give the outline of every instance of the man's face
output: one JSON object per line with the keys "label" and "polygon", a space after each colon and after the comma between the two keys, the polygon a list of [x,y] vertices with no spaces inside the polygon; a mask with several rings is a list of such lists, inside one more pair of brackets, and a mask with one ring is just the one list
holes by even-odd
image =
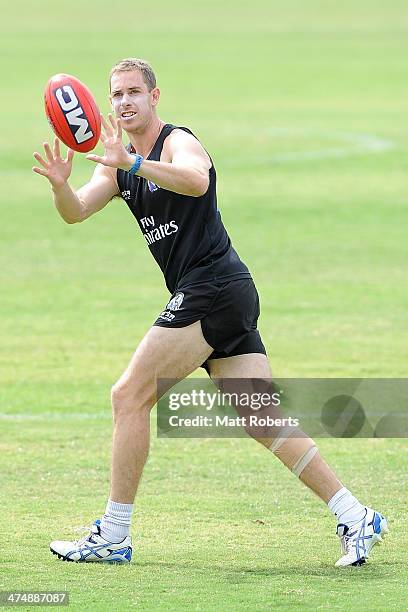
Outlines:
{"label": "man's face", "polygon": [[139,70],[135,69],[130,71],[116,72],[112,75],[111,82],[111,93],[109,98],[116,117],[120,117],[124,129],[128,132],[141,132],[150,123],[154,115],[155,108],[159,100],[160,92],[158,87],[149,92],[148,88],[143,79],[142,74]]}

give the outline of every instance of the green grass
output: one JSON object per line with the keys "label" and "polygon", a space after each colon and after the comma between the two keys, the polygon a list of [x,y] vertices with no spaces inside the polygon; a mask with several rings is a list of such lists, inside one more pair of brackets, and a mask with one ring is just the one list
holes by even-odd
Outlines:
{"label": "green grass", "polygon": [[[381,549],[377,547],[372,564],[361,569],[340,571],[332,566],[338,552],[332,519],[321,504],[289,474],[251,441],[193,441],[155,440],[137,504],[137,522],[134,530],[136,562],[129,567],[80,566],[58,562],[50,556],[45,544],[51,536],[70,536],[72,528],[88,521],[90,506],[103,507],[108,450],[100,441],[109,437],[110,422],[102,418],[81,420],[67,416],[49,422],[33,421],[25,429],[18,420],[3,422],[8,441],[2,454],[14,459],[8,469],[8,492],[4,512],[12,518],[14,537],[26,543],[26,548],[11,546],[2,554],[1,588],[68,589],[73,607],[107,610],[116,607],[148,609],[223,609],[320,608],[348,609],[361,605],[361,588],[366,588],[370,609],[401,608],[406,575],[407,541],[404,510],[396,502],[400,497],[400,486],[405,477],[406,448],[403,443],[388,440],[343,442],[337,450],[326,440],[321,447],[353,489],[361,491],[377,506],[392,509],[391,529],[404,535],[389,540]],[[377,479],[379,470],[388,480],[378,488]]]}
{"label": "green grass", "polygon": [[[360,569],[337,570],[333,565],[339,551],[332,518],[321,504],[279,464],[253,442],[240,440],[171,440],[155,439],[137,503],[137,521],[134,529],[135,561],[130,567],[84,566],[59,562],[48,553],[47,542],[50,537],[71,537],[74,528],[89,521],[90,508],[103,508],[107,477],[108,447],[100,442],[109,438],[110,422],[102,417],[83,420],[68,416],[44,421],[32,421],[24,428],[19,420],[2,422],[8,440],[2,453],[3,460],[10,457],[4,515],[10,516],[14,539],[24,543],[24,548],[7,543],[1,559],[1,588],[70,590],[72,608],[107,610],[114,608],[219,610],[314,609],[354,609],[361,605],[362,592],[370,610],[403,609],[407,556],[407,538],[404,509],[401,505],[401,484],[406,477],[407,448],[403,443],[390,440],[343,441],[339,446],[325,440],[320,446],[353,490],[360,491],[377,507],[388,508],[393,535],[383,547],[374,549],[372,564]],[[383,480],[378,487],[378,473]]]}
{"label": "green grass", "polygon": [[[402,609],[405,601],[407,535],[402,492],[406,483],[407,443],[393,440],[322,441],[323,452],[355,494],[389,514],[392,532],[386,547],[376,549],[370,567],[340,573],[332,567],[338,553],[332,516],[263,449],[246,440],[154,440],[137,503],[135,563],[124,569],[58,563],[46,549],[50,538],[71,536],[73,527],[88,523],[103,510],[107,495],[110,436],[109,390],[168,297],[159,272],[126,206],[118,200],[81,226],[66,226],[54,211],[47,182],[31,173],[32,155],[51,134],[44,117],[42,91],[47,79],[56,72],[74,73],[92,88],[104,113],[108,111],[106,77],[113,62],[129,55],[147,57],[156,68],[162,93],[160,117],[192,128],[210,152],[218,171],[219,209],[238,251],[253,273],[262,301],[261,330],[275,376],[405,377],[408,297],[406,267],[408,129],[406,119],[408,56],[406,3],[401,0],[322,1],[308,0],[237,2],[158,2],[142,7],[126,0],[117,6],[104,0],[57,5],[46,0],[36,5],[19,1],[10,4],[0,25],[0,59],[4,83],[0,124],[1,231],[0,254],[0,398],[1,428],[0,479],[4,524],[0,555],[0,589],[69,589],[72,609],[108,610],[114,607],[179,610],[349,609],[364,604],[369,610]],[[79,186],[89,177],[91,164],[77,154],[71,183]],[[373,140],[384,144],[383,150],[370,150]]]}

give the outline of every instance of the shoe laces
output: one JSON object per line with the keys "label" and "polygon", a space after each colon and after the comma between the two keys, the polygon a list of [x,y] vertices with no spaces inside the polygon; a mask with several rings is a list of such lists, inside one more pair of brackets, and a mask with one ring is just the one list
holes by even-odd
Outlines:
{"label": "shoe laces", "polygon": [[343,555],[346,555],[351,552],[355,538],[356,532],[351,529],[346,525],[338,525],[338,532],[341,527],[343,532],[338,534],[340,538],[341,550]]}
{"label": "shoe laces", "polygon": [[364,524],[361,527],[357,524],[350,528],[346,533],[341,536],[341,545],[343,554],[347,555],[351,552],[364,555],[366,551],[364,542],[367,538],[367,536],[364,536],[364,530],[362,535],[361,535]]}
{"label": "shoe laces", "polygon": [[351,552],[351,550],[353,546],[353,537],[349,536],[346,534],[340,538],[341,544],[342,554],[346,555]]}

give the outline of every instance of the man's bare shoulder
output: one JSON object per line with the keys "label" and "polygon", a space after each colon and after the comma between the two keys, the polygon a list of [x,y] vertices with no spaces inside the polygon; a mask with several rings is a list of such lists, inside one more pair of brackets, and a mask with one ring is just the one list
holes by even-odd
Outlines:
{"label": "man's bare shoulder", "polygon": [[200,144],[197,138],[188,132],[181,128],[177,128],[173,129],[170,133],[165,140],[165,143],[180,142],[192,142]]}
{"label": "man's bare shoulder", "polygon": [[198,139],[193,135],[180,128],[175,128],[165,140],[163,146],[163,152],[171,158],[176,151],[183,149],[191,154],[198,155],[206,159],[210,167],[211,164],[210,159],[208,154]]}

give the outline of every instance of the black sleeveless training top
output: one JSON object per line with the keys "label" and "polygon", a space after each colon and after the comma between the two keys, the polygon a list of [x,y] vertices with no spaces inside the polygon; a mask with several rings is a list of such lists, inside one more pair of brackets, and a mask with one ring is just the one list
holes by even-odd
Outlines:
{"label": "black sleeveless training top", "polygon": [[[203,196],[197,197],[182,195],[164,189],[144,178],[132,175],[121,169],[117,169],[117,180],[120,193],[136,219],[153,256],[164,274],[166,285],[171,293],[185,286],[202,282],[226,280],[237,278],[251,278],[250,272],[232,247],[231,242],[222,222],[217,206],[216,189],[216,171],[212,164],[209,173],[209,188]],[[165,138],[175,129],[181,129],[195,136],[188,128],[165,124],[147,160],[159,161]]]}

